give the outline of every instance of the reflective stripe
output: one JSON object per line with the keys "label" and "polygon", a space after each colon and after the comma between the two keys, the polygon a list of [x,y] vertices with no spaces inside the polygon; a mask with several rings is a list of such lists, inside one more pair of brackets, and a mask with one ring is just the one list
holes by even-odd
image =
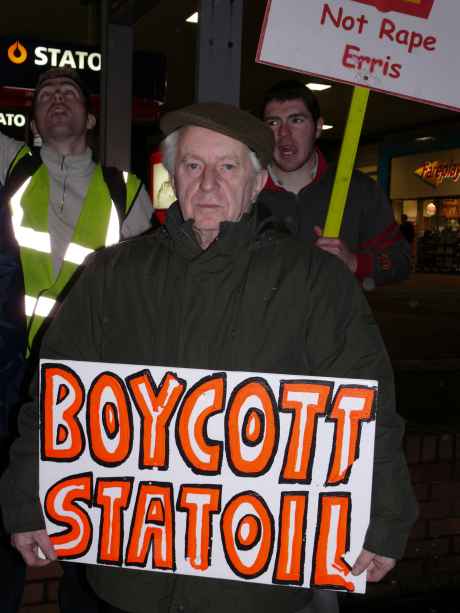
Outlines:
{"label": "reflective stripe", "polygon": [[49,233],[37,231],[27,227],[22,227],[22,221],[25,214],[21,205],[21,199],[31,180],[30,176],[11,198],[12,218],[13,231],[17,242],[20,247],[29,247],[37,251],[45,253],[51,253],[51,245]]}
{"label": "reflective stripe", "polygon": [[109,246],[118,243],[120,240],[120,224],[117,210],[115,205],[112,200],[112,202],[109,221],[107,229],[105,242],[105,246]]}
{"label": "reflective stripe", "polygon": [[51,253],[51,248],[50,235],[47,233],[36,231],[31,228],[25,227],[14,227],[13,224],[15,236],[19,247],[27,247],[40,252],[47,253]]}
{"label": "reflective stripe", "polygon": [[42,317],[47,317],[50,312],[54,306],[56,302],[56,300],[47,297],[41,296],[38,300],[31,296],[25,294],[25,310],[26,316],[30,317],[35,314]]}
{"label": "reflective stripe", "polygon": [[[23,195],[30,183],[32,177],[29,177],[11,198],[12,220],[14,234],[17,242],[20,247],[26,247],[39,252],[51,254],[51,243],[50,234],[46,232],[40,232],[28,227],[21,226],[24,215],[24,211],[21,205],[21,200]],[[115,204],[111,200],[111,208],[109,221],[106,234],[105,246],[113,245],[119,242],[120,238],[120,225]],[[83,262],[88,255],[95,250],[70,242],[64,255],[64,261],[79,265]],[[126,182],[129,173],[122,173]]]}
{"label": "reflective stripe", "polygon": [[65,253],[64,258],[65,261],[73,263],[77,265],[81,264],[89,254],[93,252],[93,249],[87,248],[79,245],[75,243],[69,243],[69,244]]}
{"label": "reflective stripe", "polygon": [[127,184],[128,180],[128,175],[130,174],[126,171],[123,171],[122,173],[125,184]]}

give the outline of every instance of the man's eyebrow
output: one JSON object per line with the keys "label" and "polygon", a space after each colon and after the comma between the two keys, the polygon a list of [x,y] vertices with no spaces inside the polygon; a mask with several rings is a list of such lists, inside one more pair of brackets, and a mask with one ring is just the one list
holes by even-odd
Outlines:
{"label": "man's eyebrow", "polygon": [[[285,117],[284,116],[285,119],[289,119],[299,117],[306,118],[306,120],[309,116],[309,114],[305,112],[301,111],[298,112],[292,113],[291,113]],[[282,120],[284,118],[281,115],[276,115],[272,114],[274,115],[265,115],[264,118],[265,121],[270,120]]]}

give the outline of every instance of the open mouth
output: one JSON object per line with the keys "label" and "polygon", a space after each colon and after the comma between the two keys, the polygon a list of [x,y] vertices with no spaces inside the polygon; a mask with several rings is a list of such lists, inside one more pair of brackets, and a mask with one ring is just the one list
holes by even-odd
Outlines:
{"label": "open mouth", "polygon": [[278,151],[281,157],[289,158],[294,156],[297,152],[295,147],[289,146],[278,146]]}

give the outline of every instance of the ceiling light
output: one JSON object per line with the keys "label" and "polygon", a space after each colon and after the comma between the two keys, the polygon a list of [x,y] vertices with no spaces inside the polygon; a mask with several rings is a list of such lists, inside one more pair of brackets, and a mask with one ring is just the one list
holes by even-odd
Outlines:
{"label": "ceiling light", "polygon": [[322,128],[323,132],[324,130],[328,130],[333,129],[334,126],[329,124],[323,124]]}
{"label": "ceiling light", "polygon": [[323,91],[328,89],[332,87],[333,86],[325,84],[319,83],[311,82],[304,85],[307,87],[312,91]]}
{"label": "ceiling light", "polygon": [[431,136],[421,136],[423,137],[419,137],[415,138],[416,141],[421,142],[425,142],[429,141],[436,140],[435,137]]}
{"label": "ceiling light", "polygon": [[191,23],[198,23],[199,19],[198,12],[195,12],[186,19],[186,22]]}

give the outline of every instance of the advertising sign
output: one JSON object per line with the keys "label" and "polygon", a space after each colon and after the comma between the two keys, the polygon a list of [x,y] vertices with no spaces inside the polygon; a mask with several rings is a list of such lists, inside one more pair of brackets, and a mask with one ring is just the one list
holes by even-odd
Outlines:
{"label": "advertising sign", "polygon": [[[98,94],[100,87],[100,73],[102,65],[101,55],[98,49],[94,47],[85,47],[67,43],[60,43],[40,41],[11,37],[0,37],[0,73],[2,77],[2,86],[26,89],[33,89],[40,74],[49,69],[55,67],[76,69],[82,73],[84,80],[92,94]],[[133,61],[133,93],[135,97],[159,101],[164,101],[166,78],[166,65],[164,55],[159,53],[151,53],[135,51]]]}
{"label": "advertising sign", "polygon": [[59,557],[80,562],[279,585],[312,586],[356,592],[365,591],[365,576],[353,577],[349,570],[362,549],[370,514],[377,385],[374,381],[170,368],[67,361],[42,361],[40,367],[40,493],[47,529]]}
{"label": "advertising sign", "polygon": [[384,92],[455,110],[460,110],[460,90],[457,85],[456,65],[453,59],[460,53],[460,40],[457,34],[457,26],[460,16],[460,3],[452,1],[425,0],[268,0],[256,61],[274,66],[290,69]]}

